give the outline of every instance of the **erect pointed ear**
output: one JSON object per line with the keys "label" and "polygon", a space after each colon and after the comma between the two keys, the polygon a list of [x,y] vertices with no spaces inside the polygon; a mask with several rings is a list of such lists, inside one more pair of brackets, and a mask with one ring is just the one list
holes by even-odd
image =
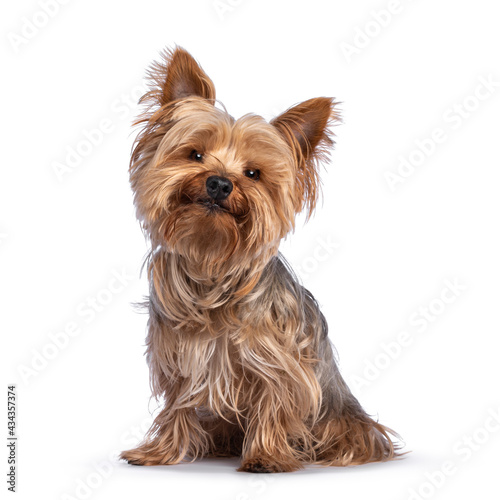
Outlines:
{"label": "erect pointed ear", "polygon": [[318,169],[318,161],[326,159],[329,149],[334,145],[329,128],[340,117],[335,110],[334,98],[320,97],[305,101],[291,108],[271,121],[272,125],[279,131],[294,153],[298,167],[298,199],[299,210],[307,206],[309,214],[313,211],[317,200],[319,184]]}
{"label": "erect pointed ear", "polygon": [[162,51],[162,59],[154,63],[150,69],[148,74],[153,83],[154,90],[149,93],[149,98],[153,97],[160,106],[164,105],[176,100],[187,98],[193,96],[197,96],[214,101],[215,99],[215,88],[213,83],[201,67],[187,51],[180,47],[176,47],[175,49]]}

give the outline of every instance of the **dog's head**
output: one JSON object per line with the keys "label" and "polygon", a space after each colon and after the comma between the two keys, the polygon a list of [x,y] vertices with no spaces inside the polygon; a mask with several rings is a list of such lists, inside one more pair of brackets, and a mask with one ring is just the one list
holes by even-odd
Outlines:
{"label": "dog's head", "polygon": [[295,106],[268,123],[262,117],[249,114],[236,120],[216,105],[214,85],[204,71],[185,50],[178,48],[163,54],[162,60],[151,67],[152,89],[141,99],[150,106],[137,123],[143,126],[135,144],[130,167],[131,182],[139,219],[155,245],[195,261],[210,264],[236,259],[241,265],[249,264],[260,255],[275,253],[281,240],[294,226],[295,216],[304,209],[309,213],[315,208],[319,185],[317,163],[332,144],[328,128],[336,116],[333,99],[322,97],[309,100]]}

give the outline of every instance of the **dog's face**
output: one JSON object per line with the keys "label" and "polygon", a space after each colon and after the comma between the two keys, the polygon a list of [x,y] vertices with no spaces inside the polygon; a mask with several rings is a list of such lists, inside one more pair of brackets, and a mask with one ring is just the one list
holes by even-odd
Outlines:
{"label": "dog's face", "polygon": [[279,242],[293,227],[296,214],[305,208],[310,212],[315,206],[318,191],[317,160],[332,143],[326,127],[336,118],[333,99],[327,98],[312,99],[292,108],[269,123],[257,115],[246,115],[237,120],[216,106],[214,84],[189,54],[181,48],[165,53],[162,61],[153,66],[150,73],[153,83],[152,90],[142,98],[151,105],[139,122],[145,126],[137,138],[130,169],[138,216],[155,246],[164,246],[169,252],[177,253],[197,262],[212,263],[236,260],[241,264],[248,263],[262,255],[276,252]]}

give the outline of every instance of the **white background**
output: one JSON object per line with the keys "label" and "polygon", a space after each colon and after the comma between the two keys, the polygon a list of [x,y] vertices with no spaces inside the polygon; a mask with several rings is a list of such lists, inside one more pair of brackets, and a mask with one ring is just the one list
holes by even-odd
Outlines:
{"label": "white background", "polygon": [[[3,416],[8,382],[18,384],[18,499],[116,498],[196,498],[236,500],[315,497],[348,499],[497,498],[500,415],[498,343],[499,327],[500,89],[498,10],[494,1],[411,0],[316,1],[212,0],[198,1],[69,1],[44,16],[39,0],[4,4],[1,19],[2,38],[0,252]],[[339,352],[342,372],[367,410],[398,431],[412,452],[403,461],[344,469],[307,469],[298,473],[257,476],[235,472],[237,460],[206,461],[172,467],[140,468],[116,462],[113,453],[133,446],[149,424],[148,370],[143,356],[146,318],[131,308],[147,292],[146,279],[138,277],[146,246],[134,214],[126,169],[134,135],[130,129],[145,69],[163,47],[179,44],[191,52],[215,82],[218,97],[235,117],[252,111],[269,118],[293,104],[315,96],[334,96],[342,102],[343,124],[336,128],[337,142],[331,164],[323,170],[324,202],[307,226],[301,223],[281,248],[320,302],[330,324],[330,335]],[[419,163],[391,191],[386,172],[397,174],[402,157]],[[69,148],[81,148],[87,155],[58,177],[55,166],[66,163]],[[104,123],[105,133],[93,135],[95,145],[85,145],[85,136]],[[435,129],[441,129],[441,144],[430,144]],[[422,157],[415,140],[427,145],[428,155]],[[76,336],[60,333],[73,324],[78,328]],[[99,301],[97,312],[89,313],[92,297]],[[488,93],[480,79],[496,82]],[[3,445],[2,469],[6,472],[7,450]],[[430,306],[433,315],[423,320],[422,311]],[[112,279],[122,273],[123,286]]]}

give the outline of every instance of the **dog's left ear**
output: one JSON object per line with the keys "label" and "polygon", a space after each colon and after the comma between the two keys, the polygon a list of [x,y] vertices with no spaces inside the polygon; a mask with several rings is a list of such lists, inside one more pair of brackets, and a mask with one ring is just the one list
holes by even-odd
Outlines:
{"label": "dog's left ear", "polygon": [[149,71],[149,76],[153,84],[153,89],[144,97],[149,101],[154,101],[161,106],[168,104],[172,102],[194,96],[201,97],[210,101],[214,101],[216,95],[214,85],[212,81],[192,56],[185,49],[177,47],[172,50],[166,50],[161,54],[162,59],[152,65]]}
{"label": "dog's left ear", "polygon": [[313,211],[316,204],[319,189],[318,162],[327,159],[327,155],[333,144],[329,127],[340,117],[335,110],[336,104],[332,98],[320,97],[305,101],[291,108],[271,121],[272,125],[279,131],[292,150],[298,164],[298,198],[300,198],[297,212],[306,207],[309,214]]}

